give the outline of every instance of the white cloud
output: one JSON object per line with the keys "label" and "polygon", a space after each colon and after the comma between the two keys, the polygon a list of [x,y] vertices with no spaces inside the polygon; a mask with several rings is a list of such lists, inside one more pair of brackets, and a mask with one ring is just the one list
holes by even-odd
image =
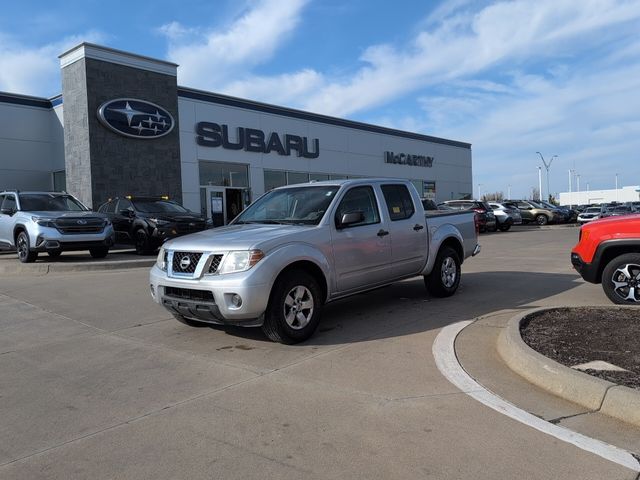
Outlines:
{"label": "white cloud", "polygon": [[29,95],[52,96],[61,92],[60,69],[58,55],[84,41],[91,42],[102,42],[105,38],[104,34],[96,31],[91,31],[82,35],[69,36],[58,42],[36,47],[30,47],[20,44],[7,35],[0,33],[0,80],[0,91],[5,91],[13,93],[20,93]]}
{"label": "white cloud", "polygon": [[[160,28],[170,41],[168,55],[169,59],[179,64],[179,80],[181,84],[220,91],[222,86],[234,81],[237,77],[250,76],[250,68],[267,62],[298,25],[302,10],[308,0],[262,0],[246,11],[220,31],[205,31],[184,27],[175,21]],[[186,42],[183,38],[186,32],[190,38]]]}

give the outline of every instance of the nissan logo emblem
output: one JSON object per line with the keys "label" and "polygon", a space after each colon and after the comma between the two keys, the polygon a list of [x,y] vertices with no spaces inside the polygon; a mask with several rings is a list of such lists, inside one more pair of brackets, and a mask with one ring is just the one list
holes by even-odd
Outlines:
{"label": "nissan logo emblem", "polygon": [[161,137],[171,132],[175,123],[171,114],[165,109],[153,103],[138,99],[126,98],[120,98],[104,102],[98,109],[97,115],[101,123],[109,129],[117,133],[128,137],[144,139],[149,139]]}
{"label": "nissan logo emblem", "polygon": [[183,256],[180,260],[179,267],[183,270],[187,269],[190,265],[191,264],[191,260],[189,256]]}

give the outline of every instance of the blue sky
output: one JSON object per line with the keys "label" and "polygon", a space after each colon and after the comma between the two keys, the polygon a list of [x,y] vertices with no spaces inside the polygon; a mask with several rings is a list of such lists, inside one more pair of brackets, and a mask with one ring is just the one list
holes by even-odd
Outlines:
{"label": "blue sky", "polygon": [[550,177],[551,193],[568,190],[570,168],[580,175],[580,189],[613,188],[616,172],[622,185],[640,185],[640,2],[634,0],[402,1],[398,2],[354,0],[347,2],[333,0],[175,1],[157,0],[153,2],[41,1],[6,2],[0,21],[0,90],[39,96],[53,96],[61,91],[57,55],[83,40],[179,63],[178,82],[182,85],[473,143],[474,193],[511,190],[513,197],[528,196],[537,184],[538,150],[548,159],[555,154]]}

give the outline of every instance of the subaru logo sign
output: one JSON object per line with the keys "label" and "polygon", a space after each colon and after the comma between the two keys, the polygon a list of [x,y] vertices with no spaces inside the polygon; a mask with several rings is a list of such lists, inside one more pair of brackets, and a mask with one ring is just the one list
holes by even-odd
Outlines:
{"label": "subaru logo sign", "polygon": [[163,108],[155,104],[143,100],[127,98],[120,98],[105,102],[99,108],[97,113],[100,121],[104,126],[117,133],[128,137],[149,139],[161,137],[171,132],[175,123],[171,114]]}

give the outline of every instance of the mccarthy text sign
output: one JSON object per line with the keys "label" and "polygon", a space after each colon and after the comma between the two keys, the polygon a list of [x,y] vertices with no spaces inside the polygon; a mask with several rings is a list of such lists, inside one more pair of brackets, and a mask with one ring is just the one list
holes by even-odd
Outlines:
{"label": "mccarthy text sign", "polygon": [[384,155],[385,163],[406,165],[424,167],[432,167],[433,165],[434,157],[431,156],[417,155],[402,153],[395,154],[395,153],[390,151],[386,151]]}

